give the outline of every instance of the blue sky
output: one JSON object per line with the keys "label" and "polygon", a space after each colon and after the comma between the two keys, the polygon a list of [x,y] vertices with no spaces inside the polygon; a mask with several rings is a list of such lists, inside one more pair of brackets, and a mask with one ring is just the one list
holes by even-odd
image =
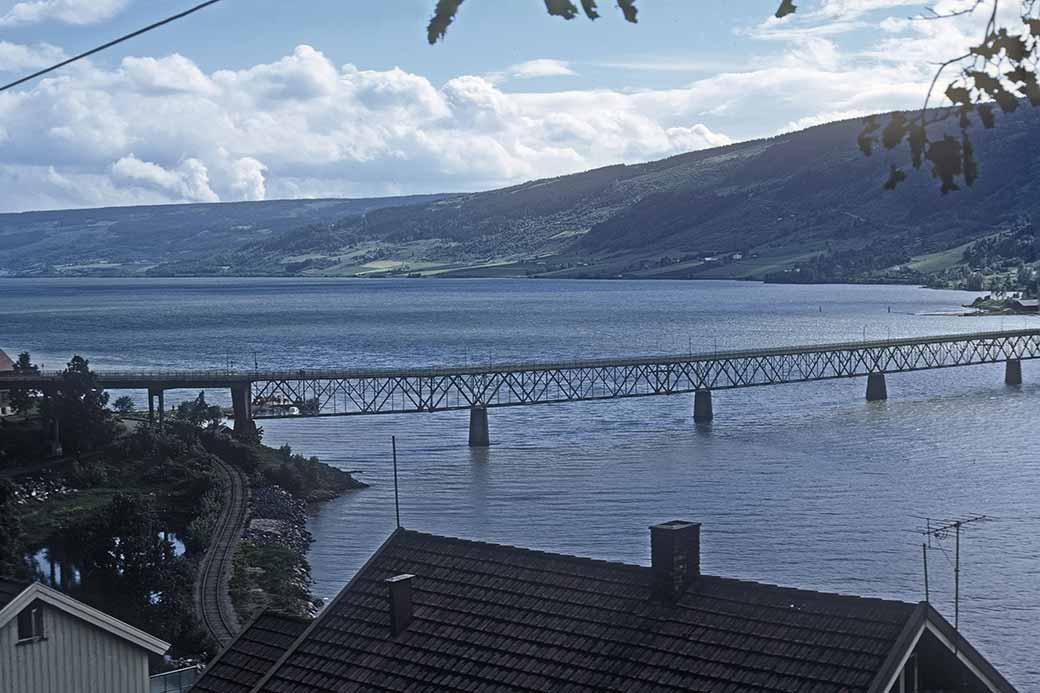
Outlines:
{"label": "blue sky", "polygon": [[[778,0],[713,3],[684,0],[642,0],[639,25],[625,23],[611,0],[600,0],[600,21],[548,17],[540,0],[466,0],[444,43],[430,47],[424,29],[436,0],[225,0],[198,14],[0,97],[0,211],[123,204],[324,196],[354,196],[483,189],[620,162],[631,163],[805,127],[819,122],[919,104],[934,61],[954,54],[977,30],[974,17],[947,23],[905,21],[923,6],[908,0],[804,0],[797,15],[781,23],[770,19]],[[11,78],[195,4],[191,0],[0,0],[0,79]],[[958,8],[967,0],[940,0],[939,7]]]}

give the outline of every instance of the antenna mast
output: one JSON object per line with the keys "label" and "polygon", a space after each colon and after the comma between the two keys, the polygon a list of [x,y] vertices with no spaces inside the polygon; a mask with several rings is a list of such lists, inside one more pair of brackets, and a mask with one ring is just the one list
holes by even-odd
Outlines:
{"label": "antenna mast", "polygon": [[397,466],[396,437],[392,435],[393,468],[394,480],[395,515],[396,513],[396,525],[399,530],[401,526],[399,500],[398,470]]}
{"label": "antenna mast", "polygon": [[[955,609],[954,618],[954,629],[959,635],[960,571],[960,537],[962,527],[973,523],[987,521],[991,519],[984,515],[973,515],[964,518],[949,520],[935,520],[931,518],[926,518],[926,529],[921,532],[927,539],[927,545],[922,543],[924,558],[926,603],[929,599],[927,550],[931,545],[932,539],[941,540],[947,538],[952,531],[955,538],[954,575],[955,584],[954,605]],[[959,638],[957,638],[954,646],[956,655],[959,650]]]}

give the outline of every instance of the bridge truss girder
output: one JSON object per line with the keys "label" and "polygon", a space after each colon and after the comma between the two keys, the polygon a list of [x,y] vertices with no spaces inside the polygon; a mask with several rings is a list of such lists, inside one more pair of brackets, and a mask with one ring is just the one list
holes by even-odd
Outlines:
{"label": "bridge truss girder", "polygon": [[425,412],[679,394],[692,392],[866,376],[871,373],[894,373],[1040,358],[1040,332],[1005,333],[990,333],[929,342],[913,340],[788,351],[774,350],[720,354],[716,357],[676,357],[633,362],[575,364],[499,367],[481,371],[448,370],[395,374],[379,374],[339,377],[314,375],[255,380],[252,387],[256,405],[277,398],[297,403],[314,402],[309,415],[328,416]]}

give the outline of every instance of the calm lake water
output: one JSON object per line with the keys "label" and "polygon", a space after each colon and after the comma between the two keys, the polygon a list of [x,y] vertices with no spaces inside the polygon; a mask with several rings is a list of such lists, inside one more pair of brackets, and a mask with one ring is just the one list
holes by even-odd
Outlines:
{"label": "calm lake water", "polygon": [[[264,422],[266,439],[355,472],[373,486],[328,503],[314,516],[311,560],[318,596],[332,597],[395,526],[389,436],[398,436],[402,524],[425,531],[643,564],[649,558],[648,524],[676,518],[703,521],[702,562],[705,572],[810,588],[917,601],[923,598],[920,518],[988,514],[995,520],[966,529],[962,538],[961,626],[966,634],[1021,690],[1040,690],[1040,462],[1037,452],[1040,364],[1026,362],[1022,388],[1006,388],[1001,365],[888,376],[889,401],[867,404],[861,379],[716,392],[714,424],[694,426],[691,395],[490,410],[491,449],[467,448],[467,412]],[[52,368],[81,352],[97,367],[164,367],[259,367],[400,366],[681,352],[1040,326],[1034,319],[941,317],[972,299],[972,294],[877,286],[776,286],[731,282],[182,279],[178,280],[0,280],[0,349],[28,351]],[[929,552],[932,602],[953,621],[952,539]]]}

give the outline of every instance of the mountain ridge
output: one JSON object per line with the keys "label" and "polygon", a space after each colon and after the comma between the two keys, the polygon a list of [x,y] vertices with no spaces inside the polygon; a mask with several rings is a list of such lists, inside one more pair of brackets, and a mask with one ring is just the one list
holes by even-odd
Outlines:
{"label": "mountain ridge", "polygon": [[[1031,144],[1040,136],[1038,115],[1030,109],[1004,118],[997,128],[972,135],[982,174],[973,188],[943,196],[927,172],[917,172],[894,192],[880,189],[890,163],[906,164],[902,151],[863,157],[856,146],[860,120],[840,121],[767,138],[686,153],[640,164],[619,164],[482,192],[398,197],[218,203],[0,214],[0,275],[202,276],[227,275],[383,276],[387,275],[717,278],[771,279],[778,281],[922,281],[965,260],[952,254],[941,267],[935,256],[1029,223],[1040,208],[1040,150]],[[930,272],[914,268],[924,261]]]}

